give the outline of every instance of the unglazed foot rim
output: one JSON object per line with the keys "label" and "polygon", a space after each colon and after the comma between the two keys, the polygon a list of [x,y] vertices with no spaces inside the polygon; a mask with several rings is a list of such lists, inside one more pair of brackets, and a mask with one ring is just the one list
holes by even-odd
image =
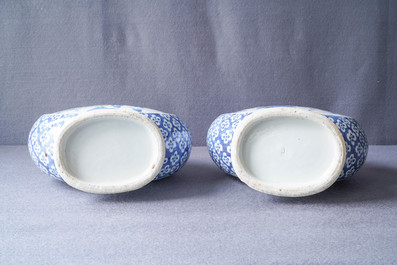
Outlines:
{"label": "unglazed foot rim", "polygon": [[[66,183],[75,188],[90,193],[107,194],[127,192],[141,188],[155,179],[162,167],[165,155],[165,144],[160,130],[152,120],[132,110],[120,109],[113,109],[111,110],[94,110],[80,115],[73,119],[68,123],[63,126],[54,141],[54,163],[61,177]],[[85,125],[102,120],[119,120],[122,124],[126,121],[130,121],[151,133],[150,137],[155,141],[152,144],[152,149],[148,151],[150,155],[146,162],[150,160],[150,165],[144,170],[138,174],[129,176],[123,180],[119,180],[112,183],[107,176],[107,181],[91,181],[95,176],[88,181],[85,177],[81,177],[85,171],[91,172],[95,166],[88,169],[78,170],[71,170],[72,166],[70,161],[72,156],[66,150],[68,147],[64,144],[69,141],[69,137]],[[125,147],[118,147],[121,151],[126,152]],[[107,138],[111,141],[114,139]],[[75,172],[79,172],[77,175]]]}
{"label": "unglazed foot rim", "polygon": [[[269,194],[288,197],[297,197],[306,196],[318,193],[330,187],[338,178],[344,166],[346,153],[345,144],[343,137],[336,125],[323,115],[300,108],[288,107],[277,107],[260,109],[243,119],[238,125],[235,131],[231,145],[231,158],[234,169],[239,179],[250,187],[258,191]],[[313,164],[313,170],[309,167],[295,167],[296,163]],[[280,164],[279,171],[274,165]],[[323,172],[318,174],[312,172]]]}

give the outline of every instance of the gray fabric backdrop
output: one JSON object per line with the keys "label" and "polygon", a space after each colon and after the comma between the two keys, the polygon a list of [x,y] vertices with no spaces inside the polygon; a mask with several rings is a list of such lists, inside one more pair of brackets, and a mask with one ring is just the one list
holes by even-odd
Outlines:
{"label": "gray fabric backdrop", "polygon": [[0,1],[0,144],[23,144],[34,121],[42,114],[79,106],[98,104],[125,104],[149,107],[177,114],[186,121],[192,132],[195,145],[204,145],[207,130],[213,118],[222,113],[260,105],[288,104],[318,107],[356,117],[368,134],[370,144],[397,144],[397,82],[396,78],[397,60],[397,1],[154,1],[11,1]]}
{"label": "gray fabric backdrop", "polygon": [[0,172],[2,172],[0,190],[0,265],[6,265],[101,264],[188,265],[253,265],[277,264],[284,265],[384,265],[397,264],[397,146],[371,146],[366,163],[356,176],[346,181],[338,182],[322,193],[302,198],[289,198],[272,196],[255,191],[233,177],[225,175],[212,161],[205,147],[194,147],[186,166],[169,178],[153,182],[139,190],[122,194],[104,195],[84,193],[47,176],[37,168],[31,160],[25,146],[0,146]]}

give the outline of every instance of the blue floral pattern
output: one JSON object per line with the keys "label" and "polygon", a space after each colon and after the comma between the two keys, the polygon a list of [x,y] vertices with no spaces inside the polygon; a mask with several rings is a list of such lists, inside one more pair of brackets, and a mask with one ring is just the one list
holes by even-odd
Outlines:
{"label": "blue floral pattern", "polygon": [[[221,115],[214,120],[209,129],[207,135],[207,146],[210,155],[215,164],[226,173],[237,177],[231,161],[231,144],[234,132],[238,124],[246,117],[252,114],[257,109],[279,107],[295,107],[293,106],[265,106],[241,111],[233,113],[229,113]],[[343,180],[355,174],[364,163],[368,152],[368,143],[364,132],[357,122],[353,118],[335,114],[325,111],[312,108],[303,108],[305,109],[319,113],[331,120],[338,128],[343,136],[346,148],[346,157],[344,166],[338,180]]]}
{"label": "blue floral pattern", "polygon": [[213,122],[210,127],[207,134],[207,146],[210,155],[215,164],[220,168],[226,173],[237,177],[231,161],[231,144],[233,136],[235,129],[241,120],[253,113],[249,111],[247,112],[230,113],[221,115],[217,118]]}
{"label": "blue floral pattern", "polygon": [[164,163],[159,173],[155,179],[160,179],[172,175],[182,167],[188,159],[191,151],[192,144],[190,132],[184,122],[175,115],[159,112],[152,110],[138,107],[115,105],[101,105],[71,109],[51,114],[46,114],[40,117],[34,124],[30,132],[28,140],[28,146],[30,155],[35,164],[45,173],[61,181],[62,179],[55,166],[54,161],[54,137],[66,122],[80,114],[95,110],[106,109],[115,109],[124,108],[131,109],[151,119],[159,128],[162,134],[166,146]]}
{"label": "blue floral pattern", "polygon": [[344,139],[346,148],[346,157],[344,166],[340,176],[339,176],[338,180],[343,180],[350,177],[358,171],[364,163],[366,159],[368,151],[368,144],[366,136],[363,130],[360,126],[357,121],[350,117],[336,115],[322,114],[333,122],[337,126],[341,133]]}

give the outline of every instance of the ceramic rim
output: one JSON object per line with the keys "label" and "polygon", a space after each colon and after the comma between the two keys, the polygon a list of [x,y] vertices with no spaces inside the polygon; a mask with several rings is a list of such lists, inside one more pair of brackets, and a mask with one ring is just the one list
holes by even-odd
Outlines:
{"label": "ceramic rim", "polygon": [[[338,178],[344,166],[346,154],[345,143],[342,135],[336,125],[326,117],[318,113],[312,112],[308,110],[297,107],[274,107],[272,108],[257,109],[250,115],[244,118],[238,125],[235,131],[231,145],[231,158],[234,169],[239,179],[250,187],[258,191],[269,194],[288,197],[297,197],[306,196],[318,193],[330,187]],[[334,157],[331,158],[331,162],[327,169],[326,173],[319,177],[307,183],[292,184],[286,183],[268,182],[257,178],[252,172],[246,164],[243,156],[244,138],[251,129],[260,122],[279,118],[291,118],[299,120],[304,120],[316,123],[316,126],[320,125],[324,132],[330,135],[334,142],[332,147],[334,151]]]}
{"label": "ceramic rim", "polygon": [[[158,174],[162,167],[165,155],[165,144],[160,130],[156,124],[147,117],[133,110],[120,108],[122,109],[114,109],[96,110],[81,114],[64,125],[60,130],[54,140],[54,162],[59,174],[67,184],[77,189],[90,193],[107,194],[127,192],[141,188],[151,182]],[[154,162],[152,167],[139,176],[135,176],[128,182],[121,184],[103,184],[91,183],[78,178],[71,172],[65,164],[65,142],[69,134],[80,125],[84,124],[88,121],[91,121],[102,118],[118,118],[135,121],[146,127],[153,135],[155,139],[155,143]]]}

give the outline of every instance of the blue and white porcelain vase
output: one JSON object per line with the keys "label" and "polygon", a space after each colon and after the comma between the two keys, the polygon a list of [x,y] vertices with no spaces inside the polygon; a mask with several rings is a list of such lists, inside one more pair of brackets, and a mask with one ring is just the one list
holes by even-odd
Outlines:
{"label": "blue and white porcelain vase", "polygon": [[185,123],[175,115],[138,107],[114,105],[102,105],[71,109],[41,116],[35,123],[29,134],[28,146],[31,157],[36,165],[47,174],[59,180],[63,180],[71,186],[80,190],[93,193],[119,193],[139,189],[153,180],[160,179],[171,175],[180,169],[188,159],[191,149],[191,135]]}
{"label": "blue and white porcelain vase", "polygon": [[273,106],[271,107],[260,107],[221,115],[213,122],[208,131],[207,138],[207,146],[211,157],[218,167],[228,174],[235,176],[252,188],[265,193],[281,196],[295,197],[311,195],[325,190],[336,181],[345,179],[353,175],[364,164],[368,150],[368,143],[364,132],[357,122],[353,118],[317,109],[303,107],[285,106]]}

